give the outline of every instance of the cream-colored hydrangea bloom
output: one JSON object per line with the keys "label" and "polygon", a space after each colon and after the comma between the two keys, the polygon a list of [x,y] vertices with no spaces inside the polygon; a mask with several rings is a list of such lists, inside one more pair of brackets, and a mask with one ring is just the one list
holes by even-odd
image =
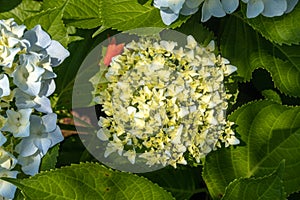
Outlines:
{"label": "cream-colored hydrangea bloom", "polygon": [[158,41],[154,39],[144,38],[137,42],[133,41],[126,45],[122,54],[114,57],[105,76],[108,81],[108,87],[96,97],[97,102],[102,104],[103,110],[107,116],[101,116],[98,123],[100,128],[97,134],[99,139],[108,142],[104,156],[107,157],[114,152],[127,157],[130,162],[134,164],[137,156],[144,158],[149,166],[158,164],[167,165],[188,164],[184,156],[187,152],[198,162],[210,152],[225,143],[225,146],[239,144],[239,140],[235,137],[231,127],[232,123],[226,120],[227,99],[229,95],[225,93],[223,81],[225,76],[229,75],[237,69],[233,66],[229,65],[229,61],[213,54],[214,46],[213,40],[207,47],[199,46],[192,36],[187,36],[187,46],[176,48],[178,43],[171,41]]}

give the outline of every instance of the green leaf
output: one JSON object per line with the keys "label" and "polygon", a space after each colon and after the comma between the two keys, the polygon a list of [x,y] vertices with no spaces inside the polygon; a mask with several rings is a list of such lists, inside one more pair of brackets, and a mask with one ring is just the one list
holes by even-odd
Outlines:
{"label": "green leaf", "polygon": [[[72,94],[74,82],[76,76],[81,64],[91,49],[96,40],[91,39],[92,31],[88,30],[86,31],[82,31],[78,34],[85,39],[83,40],[74,42],[70,44],[68,49],[70,52],[70,56],[58,67],[54,69],[57,75],[56,82],[56,94],[58,95],[58,99],[56,107],[59,108],[63,108],[72,109]],[[82,91],[86,91],[84,88]],[[86,86],[81,86],[84,87]]]}
{"label": "green leaf", "polygon": [[0,11],[1,12],[9,11],[11,10],[19,5],[22,1],[20,0],[9,0],[11,1],[4,0],[0,0],[0,6],[1,4]]}
{"label": "green leaf", "polygon": [[[2,5],[3,5],[5,11],[5,8],[8,8],[12,9],[12,10],[5,12],[0,12],[0,19],[3,19],[14,18],[15,21],[19,24],[23,24],[25,19],[35,14],[39,11],[40,11],[41,5],[39,2],[31,0],[24,0],[18,3],[20,3],[21,4],[16,4],[16,1],[7,1],[5,0],[4,5],[2,3],[2,1],[0,1],[1,8],[3,8]],[[5,7],[5,4],[7,4],[7,6]],[[12,6],[16,6],[17,7],[12,7]]]}
{"label": "green leaf", "polygon": [[[103,23],[104,27],[116,29],[120,31],[128,30],[136,28],[151,27],[167,27],[162,21],[160,16],[159,9],[158,9],[151,5],[152,0],[147,2],[147,3],[143,5],[139,4],[137,0],[102,0],[100,10],[101,8],[101,18],[103,19]],[[174,28],[178,27],[187,20],[190,16],[181,16],[169,27]]]}
{"label": "green leaf", "polygon": [[157,171],[141,174],[152,181],[156,183],[168,191],[172,193],[173,196],[177,199],[189,199],[195,194],[206,191],[201,184],[202,182],[201,173],[201,169],[199,168],[189,168],[185,167],[184,169],[176,169],[168,167]]}
{"label": "green leaf", "polygon": [[270,100],[276,102],[280,104],[282,103],[281,98],[279,94],[273,90],[264,90],[263,92],[262,90],[262,95],[268,100]]}
{"label": "green leaf", "polygon": [[59,144],[55,146],[50,149],[47,153],[42,159],[40,167],[40,171],[46,171],[51,169],[55,169],[56,164],[57,162],[57,158],[59,154],[59,146],[60,146]]}
{"label": "green leaf", "polygon": [[222,55],[230,60],[232,64],[237,66],[238,75],[242,77],[244,81],[249,81],[254,70],[258,68],[263,68],[270,72],[276,87],[282,92],[291,96],[300,96],[300,55],[296,52],[300,51],[300,45],[286,46],[287,45],[281,46],[270,43],[266,40],[241,20],[233,16],[231,16],[228,21],[224,21],[224,31],[221,37],[221,47]]}
{"label": "green leaf", "polygon": [[83,146],[82,142],[79,136],[77,135],[72,135],[68,137],[64,139],[64,140],[60,145],[60,152],[58,157],[57,158],[57,165],[55,166],[59,167],[74,164],[78,164],[82,161],[83,162],[88,161],[92,161],[90,160],[81,160],[82,154],[86,154],[85,152],[87,151],[85,147],[86,146]]}
{"label": "green leaf", "polygon": [[[92,83],[94,90],[92,93],[93,95],[92,99],[93,99],[98,95],[106,88],[107,88],[107,84],[108,82],[105,76],[106,71],[107,73],[108,67],[103,64],[103,60],[100,61],[102,61],[99,65],[99,71],[95,74],[94,75],[89,81]],[[96,104],[93,102],[91,102],[91,104]],[[103,49],[102,52],[104,52]]]}
{"label": "green leaf", "polygon": [[57,0],[45,0],[43,3],[43,9],[45,10],[51,8],[55,8],[60,7],[66,3],[66,5],[63,14],[63,18],[66,23],[66,24],[80,28],[90,29],[93,28],[100,26],[102,23],[100,16],[100,1],[98,0],[88,0],[90,1],[82,0],[63,0],[65,1]]}
{"label": "green leaf", "polygon": [[157,185],[142,177],[132,174],[110,170],[102,165],[90,163],[81,163],[80,165],[76,164],[63,168],[41,173],[26,179],[6,179],[17,186],[22,192],[27,199],[80,199],[84,200],[97,199],[103,199],[107,200],[112,199],[136,199],[155,200],[160,199],[162,200],[173,199],[172,196]]}
{"label": "green leaf", "polygon": [[224,200],[240,199],[255,200],[259,199],[262,200],[267,200],[271,199],[276,200],[285,200],[285,194],[283,186],[282,176],[284,172],[284,159],[280,164],[276,171],[269,175],[263,177],[255,178],[243,178],[237,179],[230,183],[226,189],[224,197],[221,199]]}
{"label": "green leaf", "polygon": [[26,19],[24,22],[28,29],[32,28],[38,24],[40,24],[44,30],[50,34],[53,40],[56,40],[66,47],[68,43],[69,38],[68,37],[67,30],[63,23],[62,18],[63,8],[59,8],[51,9],[44,11],[41,12]]}
{"label": "green leaf", "polygon": [[231,148],[224,148],[211,153],[206,157],[206,161],[204,167],[203,177],[213,198],[218,198],[219,195],[223,195],[226,187],[230,182],[237,178],[243,177],[248,178],[253,176],[258,177],[264,176],[271,173],[277,168],[278,164],[281,160],[285,159],[286,163],[285,172],[283,178],[286,191],[289,194],[300,190],[300,164],[299,160],[300,154],[300,107],[290,107],[281,105],[271,101],[259,101],[244,106],[236,110],[229,118],[230,121],[234,121],[237,126],[236,131],[240,136],[241,145]]}
{"label": "green leaf", "polygon": [[251,19],[246,18],[245,13],[244,16],[244,20],[249,24],[256,30],[266,38],[272,42],[274,42],[280,44],[289,44],[287,45],[295,44],[299,44],[300,40],[300,28],[298,20],[299,20],[300,16],[300,4],[298,4],[291,13],[278,17],[265,17],[261,15],[255,18]]}
{"label": "green leaf", "polygon": [[198,12],[190,18],[187,22],[181,25],[182,26],[176,29],[176,30],[187,35],[191,35],[195,38],[197,42],[203,45],[208,45],[210,41],[215,39],[214,33],[210,31],[205,27],[204,27],[202,23],[199,23],[200,15],[200,13]]}

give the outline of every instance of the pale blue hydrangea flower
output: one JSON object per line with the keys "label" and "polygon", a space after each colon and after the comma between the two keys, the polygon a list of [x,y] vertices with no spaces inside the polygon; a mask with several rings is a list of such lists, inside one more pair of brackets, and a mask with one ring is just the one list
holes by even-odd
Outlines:
{"label": "pale blue hydrangea flower", "polygon": [[24,54],[20,55],[20,64],[13,73],[13,81],[16,86],[26,93],[30,95],[35,96],[39,94],[41,88],[41,84],[42,74],[46,71],[43,68],[38,66],[39,62],[39,55],[35,53],[32,53],[28,54]]}
{"label": "pale blue hydrangea flower", "polygon": [[25,157],[24,157],[20,155],[18,157],[18,164],[20,164],[22,170],[25,174],[33,176],[39,172],[40,162],[41,164],[41,158],[44,156],[38,151],[36,151],[33,155]]}
{"label": "pale blue hydrangea flower", "polygon": [[245,3],[247,3],[247,12],[246,14],[248,18],[252,18],[256,17],[260,14],[267,17],[271,17],[280,16],[284,14],[284,13],[288,13],[292,11],[297,3],[298,3],[298,0],[241,0]]}
{"label": "pale blue hydrangea flower", "polygon": [[21,90],[17,88],[15,90],[15,96],[14,94],[16,101],[16,105],[18,109],[34,108],[36,110],[43,113],[52,113],[51,103],[49,99],[45,96],[31,96],[25,93]]}
{"label": "pale blue hydrangea flower", "polygon": [[197,12],[201,3],[203,3],[202,10],[202,16],[201,21],[204,22],[208,20],[209,18],[213,16],[218,17],[222,17],[233,12],[237,9],[239,4],[239,0],[198,0],[171,0],[167,1],[161,0],[155,0],[154,3],[155,7],[160,9],[160,13],[163,21],[166,25],[169,25],[175,21],[179,16],[179,14],[185,15],[189,15],[193,14]]}
{"label": "pale blue hydrangea flower", "polygon": [[16,152],[19,153],[18,159],[18,163],[22,166],[22,171],[29,175],[34,175],[38,172],[41,160],[42,157],[46,154],[49,149],[64,139],[62,134],[60,128],[56,125],[57,115],[53,113],[51,113],[41,117],[32,115],[30,119],[31,126],[30,127],[30,136],[22,139],[22,140],[16,147]]}
{"label": "pale blue hydrangea flower", "polygon": [[8,96],[10,94],[10,90],[8,77],[4,74],[0,74],[0,97]]}
{"label": "pale blue hydrangea flower", "polygon": [[[15,167],[17,162],[20,164],[24,173],[31,175],[38,173],[41,159],[47,152],[52,147],[63,140],[63,136],[60,129],[56,124],[57,118],[56,114],[52,113],[51,103],[48,98],[55,90],[55,83],[53,79],[57,77],[52,68],[62,63],[65,58],[69,56],[69,52],[58,42],[51,39],[49,35],[38,25],[32,29],[24,33],[25,25],[18,26],[12,18],[8,20],[0,20],[0,70],[0,97],[4,97],[13,94],[13,99],[9,101],[17,106],[17,110],[6,110],[6,116],[0,119],[4,127],[0,127],[0,176],[15,177],[17,172],[12,173],[8,171]],[[5,151],[1,146],[8,142],[4,132],[8,132],[12,133],[14,137],[21,137],[19,144],[13,147],[15,152],[19,154],[18,160],[11,154]],[[13,198],[15,191],[15,186],[9,185],[4,181],[0,181],[0,197],[9,198]],[[46,115],[37,116],[32,114],[34,108],[39,114],[46,113]],[[3,168],[6,168],[5,174],[1,174]],[[15,88],[12,92],[10,87]]]}
{"label": "pale blue hydrangea flower", "polygon": [[59,128],[56,123],[57,118],[57,114],[51,113],[41,117],[33,115],[31,116],[30,121],[31,124],[30,129],[30,136],[25,138],[16,146],[16,150],[21,156],[25,157],[33,155],[36,151],[40,151],[43,156],[47,153],[48,149],[52,147],[63,140],[64,139],[62,134]]}
{"label": "pale blue hydrangea flower", "polygon": [[154,0],[154,7],[160,9],[160,14],[164,23],[167,25],[169,25],[175,21],[179,16],[179,13],[182,8],[183,4],[184,4],[185,0]]}
{"label": "pale blue hydrangea flower", "polygon": [[[13,199],[16,190],[16,186],[6,181],[2,180],[0,180],[0,197],[8,198],[9,199]],[[18,172],[16,171],[11,171],[0,167],[0,177],[15,178],[17,177]]]}
{"label": "pale blue hydrangea flower", "polygon": [[1,130],[3,131],[7,131],[13,133],[13,136],[16,137],[28,137],[30,134],[29,130],[30,124],[30,123],[29,119],[32,112],[32,109],[21,109],[17,111],[9,110],[6,111],[7,116],[7,120],[4,126]]}
{"label": "pale blue hydrangea flower", "polygon": [[202,7],[202,16],[201,21],[204,22],[211,18],[212,16],[217,17],[223,17],[227,14],[225,13],[229,14],[233,12],[237,9],[239,4],[239,0],[221,0],[223,1],[217,0],[205,0]]}
{"label": "pale blue hydrangea flower", "polygon": [[51,66],[54,67],[60,65],[66,57],[68,57],[70,54],[60,43],[54,40],[51,40],[50,36],[44,31],[42,29],[40,25],[36,25],[32,30],[26,31],[24,35],[24,39],[28,40],[30,42],[30,46],[28,47],[28,51],[32,51],[43,54],[43,55],[47,56],[49,55],[51,59]]}
{"label": "pale blue hydrangea flower", "polygon": [[186,15],[191,15],[197,12],[199,8],[200,4],[205,0],[186,0],[180,12],[180,14],[184,15],[188,16]]}

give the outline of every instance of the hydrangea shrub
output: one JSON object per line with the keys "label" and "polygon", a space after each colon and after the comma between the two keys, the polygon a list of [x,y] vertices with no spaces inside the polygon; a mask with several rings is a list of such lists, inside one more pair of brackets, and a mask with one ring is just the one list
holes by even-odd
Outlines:
{"label": "hydrangea shrub", "polygon": [[[103,0],[22,0],[0,1],[0,70],[0,199],[199,199],[299,199],[300,183],[300,145],[300,120],[299,116],[300,94],[300,28],[299,24],[300,6],[297,0]],[[151,37],[138,40],[119,40],[117,33],[131,35],[133,29],[142,28],[149,36],[163,29],[174,29],[189,36],[189,44],[194,44],[192,37],[198,42],[194,50],[170,34],[162,38]],[[94,150],[107,160],[98,159],[84,142],[89,135],[93,137]],[[127,172],[110,164],[120,158],[127,163]],[[98,120],[95,112],[95,102],[106,108]],[[66,139],[59,145],[52,146],[62,140],[61,131]],[[91,63],[86,60],[91,54],[94,58]],[[83,84],[77,84],[77,78],[81,78]],[[218,92],[212,92],[207,88],[214,88]],[[212,46],[211,40],[215,41],[214,52]],[[142,161],[145,168],[139,171]],[[150,135],[151,130],[158,130],[154,134]],[[94,49],[99,44],[102,50]],[[196,127],[197,122],[205,125]],[[213,75],[208,76],[203,70]],[[163,84],[171,87],[162,88]],[[75,98],[78,104],[73,104]]]}

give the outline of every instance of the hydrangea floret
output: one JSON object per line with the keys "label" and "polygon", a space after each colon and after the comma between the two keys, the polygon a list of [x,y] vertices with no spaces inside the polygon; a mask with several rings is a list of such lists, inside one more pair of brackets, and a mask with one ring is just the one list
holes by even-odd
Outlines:
{"label": "hydrangea floret", "polygon": [[224,78],[235,71],[236,67],[230,65],[228,60],[214,54],[214,40],[207,47],[199,46],[192,36],[188,36],[186,47],[177,47],[177,43],[173,41],[157,40],[153,38],[143,38],[138,41],[132,41],[125,46],[123,53],[113,58],[105,76],[108,82],[107,87],[94,98],[95,102],[102,105],[102,110],[106,116],[99,116],[99,128],[97,135],[100,140],[107,142],[104,158],[115,152],[126,157],[133,165],[137,157],[144,159],[146,164],[150,166],[159,164],[164,166],[171,165],[175,167],[179,164],[187,164],[186,154],[191,155],[198,164],[210,152],[220,147],[223,142],[226,146],[240,144],[231,127],[233,123],[226,120],[225,113],[228,105],[226,100],[231,96],[225,93]]}
{"label": "hydrangea floret", "polygon": [[[52,110],[49,97],[55,90],[55,84],[54,79],[56,76],[52,68],[59,65],[65,58],[69,56],[69,52],[58,42],[51,39],[49,35],[38,25],[30,30],[26,30],[26,26],[17,24],[12,18],[5,20],[0,20],[0,177],[16,178],[18,173],[22,172],[29,175],[33,175],[38,173],[41,160],[50,148],[63,140],[63,136],[59,128],[56,124],[57,118],[56,114]],[[0,198],[9,199],[13,199],[16,188],[15,186],[3,180],[0,180]],[[20,164],[22,171],[15,170],[16,166]]]}
{"label": "hydrangea floret", "polygon": [[[167,25],[171,24],[178,18],[180,14],[187,16],[196,13],[199,9],[202,5],[202,14],[201,21],[205,22],[211,18],[212,16],[217,17],[223,17],[227,14],[231,14],[238,8],[239,4],[239,0],[154,0],[153,6],[160,9],[160,14],[163,22]],[[246,16],[249,18],[253,18],[261,14],[264,16],[269,17],[280,16],[284,14],[292,11],[298,2],[298,0],[282,0],[278,1],[268,0],[240,0],[247,4],[247,11]]]}

